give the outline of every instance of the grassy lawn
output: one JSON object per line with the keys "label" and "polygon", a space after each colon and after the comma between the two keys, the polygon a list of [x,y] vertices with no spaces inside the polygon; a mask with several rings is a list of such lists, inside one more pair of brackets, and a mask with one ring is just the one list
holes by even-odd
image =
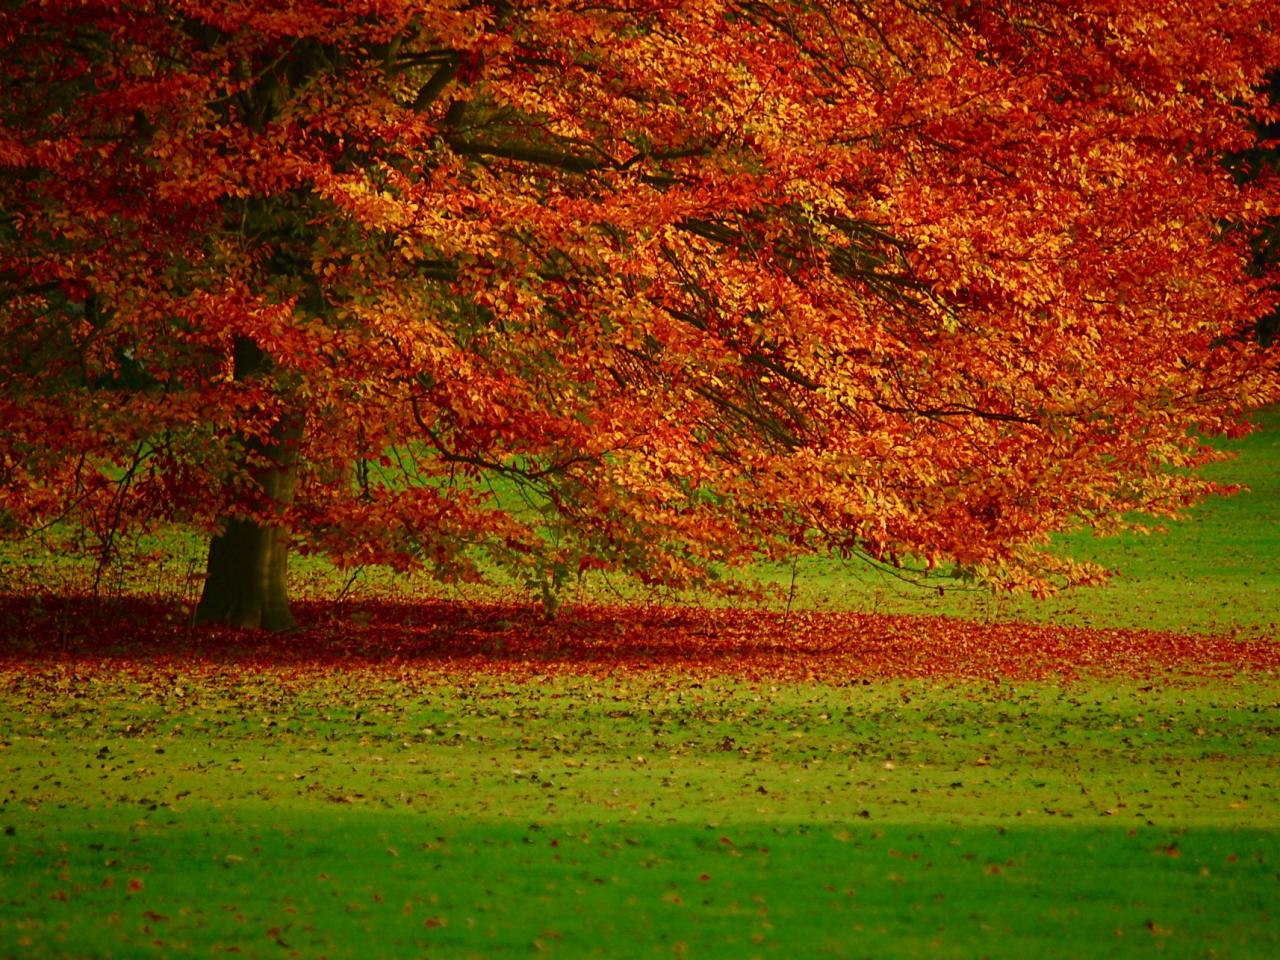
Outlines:
{"label": "grassy lawn", "polygon": [[[798,614],[581,610],[553,628],[511,609],[475,608],[451,618],[410,608],[307,607],[304,634],[265,642],[188,629],[156,607],[92,608],[23,602],[0,606],[0,957],[568,957],[1280,957],[1280,689],[1272,622],[1280,618],[1280,417],[1243,445],[1241,459],[1217,468],[1220,478],[1251,483],[1253,493],[1204,506],[1162,538],[1069,542],[1122,569],[1115,585],[1066,597],[1047,609],[989,608],[963,595],[928,599],[820,565],[800,571]],[[918,614],[965,613],[999,621],[983,627],[943,619],[812,613],[856,604]],[[1015,615],[1052,625],[1003,623]]]}
{"label": "grassy lawn", "polygon": [[85,673],[83,665],[10,676],[5,698],[3,841],[9,864],[0,881],[0,953],[6,956],[178,956],[222,950],[249,956],[872,956],[1112,956],[1147,955],[1270,957],[1280,953],[1280,768],[1275,687],[1268,678],[1155,688],[1137,683],[782,685],[642,674],[615,682],[569,676],[517,684],[482,676],[318,672],[310,676],[263,673]]}

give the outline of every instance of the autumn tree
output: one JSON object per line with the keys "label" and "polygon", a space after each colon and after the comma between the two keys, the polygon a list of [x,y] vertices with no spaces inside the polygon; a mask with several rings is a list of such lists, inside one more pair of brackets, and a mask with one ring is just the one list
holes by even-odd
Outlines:
{"label": "autumn tree", "polygon": [[52,1],[0,11],[0,370],[0,532],[15,538],[59,519],[96,533],[99,549],[113,550],[117,532],[175,521],[209,531],[211,544],[199,620],[288,628],[287,557],[293,547],[466,580],[484,555],[521,575],[552,604],[563,578],[584,569],[629,570],[647,581],[688,587],[729,566],[814,551],[948,563],[1002,585],[1035,587],[1088,574],[1039,550],[1050,531],[1111,523],[1128,511],[1167,514],[1211,489],[1185,470],[1209,456],[1194,433],[1236,431],[1249,408],[1280,398],[1276,364],[1243,335],[1272,305],[1271,277],[1249,271],[1252,236],[1279,207],[1274,176],[1234,183],[1220,160],[1247,145],[1265,103],[1256,86],[1280,57],[1271,2],[1028,0],[1014,5],[624,0],[620,3],[405,0],[165,3]]}

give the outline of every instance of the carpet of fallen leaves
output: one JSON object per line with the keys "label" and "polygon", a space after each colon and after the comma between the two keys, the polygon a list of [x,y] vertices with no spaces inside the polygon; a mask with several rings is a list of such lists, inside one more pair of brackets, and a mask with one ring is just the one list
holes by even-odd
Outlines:
{"label": "carpet of fallen leaves", "polygon": [[0,667],[19,668],[26,663],[127,666],[262,669],[299,673],[338,668],[458,672],[479,671],[521,680],[559,673],[598,675],[658,670],[720,675],[758,681],[801,681],[839,684],[886,679],[923,678],[1028,680],[1084,677],[1223,676],[1280,672],[1280,643],[1269,636],[1220,635],[1014,623],[982,623],[948,618],[841,612],[782,613],[685,607],[594,606],[573,608],[546,623],[535,608],[513,604],[427,602],[354,605],[298,604],[299,631],[277,634],[189,626],[171,605],[138,600],[103,602],[84,599],[0,596]]}

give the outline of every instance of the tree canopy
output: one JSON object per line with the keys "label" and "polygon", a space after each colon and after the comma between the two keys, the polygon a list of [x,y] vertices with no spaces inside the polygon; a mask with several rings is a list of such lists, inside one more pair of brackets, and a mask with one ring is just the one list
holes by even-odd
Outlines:
{"label": "tree canopy", "polygon": [[1280,60],[1280,27],[1271,1],[1031,0],[1011,4],[876,2],[344,0],[51,2],[5,5],[0,20],[0,534],[17,537],[61,519],[101,534],[178,520],[214,536],[202,616],[244,625],[288,626],[284,561],[291,547],[467,580],[485,555],[547,590],[582,569],[627,570],[657,584],[699,585],[723,567],[823,550],[893,562],[910,555],[1030,589],[1089,574],[1040,550],[1051,531],[1180,508],[1210,488],[1185,469],[1207,458],[1200,434],[1238,431],[1249,408],[1280,399],[1278,364],[1249,334],[1276,302],[1274,268],[1252,268],[1251,244],[1280,204],[1274,171],[1237,183],[1222,162],[1275,116],[1259,86]]}

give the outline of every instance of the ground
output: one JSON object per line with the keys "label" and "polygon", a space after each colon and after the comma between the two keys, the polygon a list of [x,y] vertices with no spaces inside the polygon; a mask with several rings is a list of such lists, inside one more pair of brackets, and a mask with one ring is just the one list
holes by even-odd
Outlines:
{"label": "ground", "polygon": [[26,591],[0,600],[0,956],[42,958],[213,955],[327,957],[756,957],[1280,956],[1280,647],[1275,641],[1280,459],[1274,414],[1222,476],[1250,481],[1253,492],[1200,510],[1162,539],[1086,545],[1122,562],[1118,583],[1041,608],[968,609],[960,620],[909,592],[877,595],[819,565],[803,572],[806,594],[788,611],[570,604],[560,622],[545,626],[536,610],[511,603],[316,599],[298,606],[304,632],[276,638],[188,628],[172,604],[139,597],[108,605]]}

